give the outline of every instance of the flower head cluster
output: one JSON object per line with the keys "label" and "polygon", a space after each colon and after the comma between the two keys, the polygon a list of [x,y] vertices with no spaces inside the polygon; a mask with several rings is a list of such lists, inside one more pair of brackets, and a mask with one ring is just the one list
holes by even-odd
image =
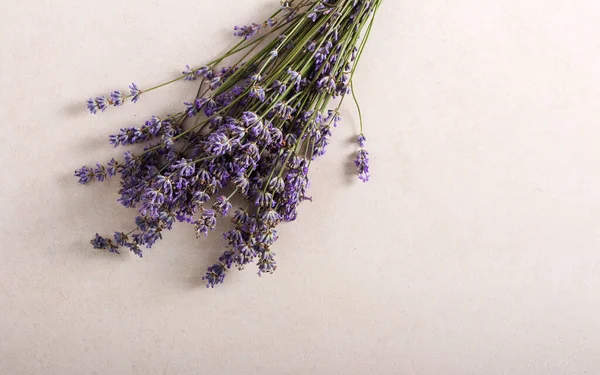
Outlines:
{"label": "flower head cluster", "polygon": [[360,149],[357,154],[357,156],[354,162],[358,170],[359,175],[359,179],[364,182],[368,182],[370,177],[369,170],[369,153],[364,149],[365,141],[365,137],[361,134],[358,139],[359,145],[360,145]]}
{"label": "flower head cluster", "polygon": [[[311,161],[325,154],[334,129],[340,121],[339,106],[332,108],[331,101],[348,93],[351,79],[366,38],[356,37],[368,25],[382,0],[306,0],[296,5],[291,1],[282,2],[283,7],[264,23],[234,28],[235,34],[245,39],[222,59],[256,46],[262,37],[246,41],[264,28],[268,34],[281,28],[281,35],[247,60],[221,69],[213,63],[197,68],[186,67],[179,79],[202,82],[198,95],[184,103],[180,112],[160,118],[155,116],[138,127],[125,127],[108,138],[113,147],[144,144],[143,150],[136,153],[125,151],[122,160],[79,169],[74,172],[81,185],[118,175],[120,182],[118,201],[123,205],[138,210],[133,227],[128,233],[116,232],[112,239],[96,235],[91,242],[94,248],[117,252],[124,247],[141,257],[143,248],[151,248],[177,221],[193,225],[197,236],[205,236],[216,229],[218,219],[230,217],[234,227],[223,235],[228,246],[214,265],[208,268],[203,278],[209,288],[221,283],[232,268],[243,269],[249,264],[256,265],[259,275],[275,271],[277,267],[273,247],[278,237],[277,226],[297,219],[299,203],[312,199],[308,194]],[[93,113],[124,104],[125,95],[115,90],[109,98],[101,97],[88,100],[88,109]],[[369,153],[364,149],[365,137],[361,134],[358,140],[360,148],[355,161],[361,181],[369,180]],[[143,92],[136,84],[131,84],[129,98],[135,103]],[[234,208],[234,196],[244,200],[242,207]]]}
{"label": "flower head cluster", "polygon": [[[100,96],[93,98],[88,99],[86,107],[91,114],[95,114],[99,111],[103,112],[110,106],[122,106],[126,97],[121,91],[115,90],[108,95],[110,96]],[[135,83],[132,83],[130,87],[131,97],[132,102],[137,102],[142,92]]]}

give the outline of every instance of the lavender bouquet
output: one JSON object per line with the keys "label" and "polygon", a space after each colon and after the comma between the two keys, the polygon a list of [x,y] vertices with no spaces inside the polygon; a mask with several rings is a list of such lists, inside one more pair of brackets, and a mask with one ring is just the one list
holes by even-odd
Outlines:
{"label": "lavender bouquet", "polygon": [[[125,247],[142,258],[142,248],[151,248],[176,221],[194,224],[197,236],[215,230],[217,215],[227,217],[232,209],[232,199],[239,195],[244,203],[230,215],[235,228],[223,234],[228,245],[216,264],[209,267],[203,279],[211,287],[223,282],[228,271],[233,267],[240,269],[251,262],[257,265],[259,274],[272,272],[277,268],[272,246],[278,237],[276,227],[280,222],[296,220],[298,203],[312,199],[306,195],[309,184],[308,173],[312,160],[325,153],[333,129],[341,119],[339,110],[347,94],[351,94],[356,102],[352,84],[353,77],[382,0],[281,0],[281,7],[263,23],[234,27],[234,35],[242,39],[222,56],[202,66],[186,68],[180,77],[145,90],[132,83],[129,96],[120,91],[87,100],[87,107],[92,114],[125,104],[126,98],[134,103],[151,91],[180,80],[196,82],[199,87],[196,97],[183,105],[181,111],[162,118],[153,116],[140,127],[124,128],[108,138],[114,147],[143,143],[146,147],[140,153],[125,152],[122,162],[112,159],[106,164],[80,168],[74,172],[81,185],[115,176],[120,175],[119,203],[138,210],[134,229],[128,232],[116,232],[111,239],[98,234],[90,241],[94,248],[116,253]],[[369,159],[362,130],[362,117],[357,103],[360,120],[359,149],[355,162],[360,180],[369,180]],[[234,59],[230,65],[223,62]]]}

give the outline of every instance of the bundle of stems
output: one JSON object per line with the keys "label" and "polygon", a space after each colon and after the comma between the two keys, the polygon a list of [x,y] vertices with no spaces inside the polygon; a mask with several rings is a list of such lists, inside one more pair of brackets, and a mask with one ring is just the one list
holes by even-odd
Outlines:
{"label": "bundle of stems", "polygon": [[[120,175],[119,202],[125,206],[139,209],[134,228],[128,232],[115,232],[112,238],[97,235],[91,241],[93,247],[116,253],[123,247],[142,257],[142,247],[150,248],[176,221],[194,224],[197,236],[215,229],[217,216],[230,216],[235,228],[223,234],[228,245],[216,264],[208,268],[204,279],[211,288],[222,282],[230,268],[241,268],[250,263],[256,263],[259,274],[272,272],[277,268],[272,246],[278,237],[276,227],[280,222],[296,220],[298,203],[311,199],[306,195],[309,184],[308,173],[312,160],[324,154],[331,137],[331,131],[340,121],[340,108],[346,96],[351,94],[356,103],[352,81],[382,0],[282,0],[280,8],[262,23],[234,27],[234,35],[242,39],[219,58],[198,67],[187,67],[180,77],[144,90],[132,83],[129,95],[116,91],[88,100],[87,107],[92,114],[125,104],[127,98],[134,103],[149,92],[181,80],[200,83],[196,98],[183,104],[181,111],[164,117],[153,116],[141,126],[124,128],[108,138],[114,147],[144,143],[143,152],[125,151],[123,160],[77,169],[74,174],[82,184]],[[359,178],[366,182],[369,178],[369,159],[362,128],[362,115],[358,106],[360,122],[356,163]],[[240,195],[245,203],[233,211],[231,200]],[[230,65],[222,66],[228,60],[233,60]]]}

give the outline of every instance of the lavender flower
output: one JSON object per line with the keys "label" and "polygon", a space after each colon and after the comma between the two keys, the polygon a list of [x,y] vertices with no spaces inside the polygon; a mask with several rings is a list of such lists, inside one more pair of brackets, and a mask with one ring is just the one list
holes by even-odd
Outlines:
{"label": "lavender flower", "polygon": [[357,139],[360,147],[363,148],[365,147],[366,140],[365,136],[361,133],[358,137]]}
{"label": "lavender flower", "polygon": [[111,92],[110,97],[111,97],[111,101],[113,106],[120,106],[123,104],[124,100],[124,96],[122,92],[117,90]]}
{"label": "lavender flower", "polygon": [[75,170],[74,175],[79,179],[79,183],[84,185],[94,180],[95,176],[94,171],[89,168],[85,166],[84,166],[79,169]]}
{"label": "lavender flower", "polygon": [[273,198],[272,194],[267,192],[261,191],[256,191],[254,195],[255,195],[255,200],[254,202],[256,206],[261,207],[271,207],[273,204]]}
{"label": "lavender flower", "polygon": [[242,37],[246,39],[247,40],[258,33],[261,27],[262,26],[254,23],[252,25],[248,26],[235,26],[234,29],[234,36]]}
{"label": "lavender flower", "polygon": [[108,247],[108,240],[102,237],[101,237],[97,232],[95,236],[90,242],[95,249],[104,249]]}
{"label": "lavender flower", "polygon": [[101,165],[102,164],[97,163],[93,173],[94,173],[94,175],[98,181],[104,181],[104,179],[108,176],[108,172],[105,166]]}
{"label": "lavender flower", "polygon": [[110,177],[114,176],[118,172],[120,168],[120,164],[113,158],[107,163],[107,173],[108,177]]}
{"label": "lavender flower", "polygon": [[192,71],[192,70],[189,65],[186,65],[186,69],[181,73],[186,77],[184,79],[187,81],[192,81],[196,80],[198,76],[199,76],[198,71]]}
{"label": "lavender flower", "polygon": [[89,98],[87,102],[87,108],[91,114],[96,114],[96,113],[98,109],[98,105],[97,101],[93,98]]}
{"label": "lavender flower", "polygon": [[358,169],[359,175],[359,179],[365,182],[369,181],[370,176],[369,173],[369,155],[367,151],[361,148],[358,153],[356,158],[354,162]]}
{"label": "lavender flower", "polygon": [[208,268],[206,275],[201,279],[207,282],[207,287],[215,288],[213,287],[218,284],[223,283],[226,273],[226,269],[224,264],[218,263]]}
{"label": "lavender flower", "polygon": [[97,232],[95,236],[90,242],[94,249],[102,249],[110,251],[108,252],[119,254],[118,247],[119,246],[114,243],[113,243],[111,239],[107,239],[103,237],[101,237]]}
{"label": "lavender flower", "polygon": [[212,209],[218,212],[223,216],[226,216],[229,211],[231,210],[232,206],[232,205],[229,201],[225,196],[221,196],[217,197],[215,202]]}
{"label": "lavender flower", "polygon": [[142,93],[142,90],[134,83],[133,83],[129,86],[130,90],[130,96],[132,97],[131,101],[135,103],[138,101]]}
{"label": "lavender flower", "polygon": [[97,97],[96,100],[98,107],[101,111],[104,111],[109,105],[109,100],[104,96],[100,96],[102,97]]}
{"label": "lavender flower", "polygon": [[193,175],[195,171],[195,165],[193,161],[183,158],[185,159],[182,159],[178,162],[173,164],[171,168],[172,170],[176,172],[180,175],[185,177],[189,177]]}
{"label": "lavender flower", "polygon": [[250,97],[256,98],[263,102],[266,100],[266,96],[265,91],[263,87],[258,85],[253,85],[250,91]]}
{"label": "lavender flower", "polygon": [[194,223],[195,224],[197,236],[201,234],[208,235],[208,230],[215,230],[216,222],[215,211],[210,209],[203,209],[202,213],[201,218]]}
{"label": "lavender flower", "polygon": [[310,19],[315,23],[318,16],[319,11],[325,8],[325,7],[322,3],[318,3],[313,9],[307,16]]}

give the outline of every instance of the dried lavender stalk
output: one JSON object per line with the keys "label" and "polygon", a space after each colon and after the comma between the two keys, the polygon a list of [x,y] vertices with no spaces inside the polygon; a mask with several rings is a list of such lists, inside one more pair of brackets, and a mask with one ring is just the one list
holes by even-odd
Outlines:
{"label": "dried lavender stalk", "polygon": [[[112,159],[105,165],[97,164],[94,168],[82,167],[74,172],[81,184],[120,175],[119,203],[139,210],[134,229],[126,233],[117,231],[111,239],[97,234],[91,242],[94,248],[117,253],[123,246],[142,258],[142,247],[150,248],[176,221],[194,224],[197,234],[206,234],[216,227],[217,214],[225,218],[232,209],[231,199],[236,195],[244,198],[248,205],[236,209],[231,218],[235,228],[223,234],[229,246],[215,265],[209,267],[203,278],[211,288],[222,282],[232,266],[241,269],[249,263],[256,263],[259,274],[273,272],[277,266],[271,247],[278,237],[276,227],[280,222],[296,220],[298,203],[311,199],[306,195],[309,184],[308,174],[311,161],[324,154],[331,135],[331,131],[340,121],[339,109],[346,95],[351,93],[356,102],[351,82],[382,0],[282,0],[282,7],[263,23],[234,27],[234,35],[243,39],[221,57],[200,67],[186,67],[181,77],[145,90],[131,83],[129,96],[114,90],[110,95],[89,99],[87,106],[92,115],[111,106],[122,106],[128,98],[134,103],[151,91],[180,80],[200,82],[198,94],[177,113],[161,118],[154,116],[140,127],[124,128],[108,138],[114,147],[146,143],[144,151],[136,154],[126,151],[122,162]],[[366,149],[359,107],[360,122],[359,149],[355,162],[361,181],[369,180],[369,155]],[[240,56],[231,66],[218,67],[225,59]],[[340,99],[332,109],[329,104],[336,99]],[[226,196],[222,193],[225,188],[232,192]]]}

